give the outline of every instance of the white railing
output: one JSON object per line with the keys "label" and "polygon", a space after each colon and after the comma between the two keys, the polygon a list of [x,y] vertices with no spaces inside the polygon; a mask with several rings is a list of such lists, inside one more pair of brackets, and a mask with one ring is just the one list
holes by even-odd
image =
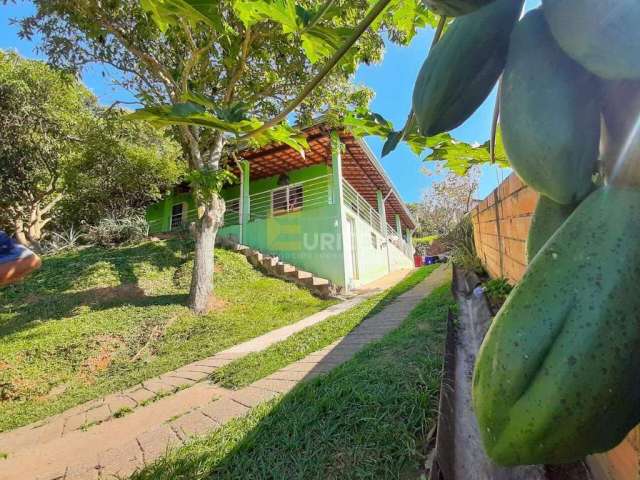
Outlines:
{"label": "white railing", "polygon": [[381,234],[382,234],[382,222],[379,213],[345,180],[343,180],[343,190],[344,204],[352,210],[357,215]]}
{"label": "white railing", "polygon": [[240,222],[240,206],[239,197],[234,199],[228,200],[226,202],[226,208],[224,218],[224,226],[233,225],[238,225]]}
{"label": "white railing", "polygon": [[387,223],[385,234],[383,234],[383,224],[382,219],[377,210],[372,207],[370,203],[365,200],[346,180],[343,180],[343,188],[344,204],[354,213],[361,218],[393,244],[405,254],[409,257],[413,257],[413,247],[403,240],[400,234]]}
{"label": "white railing", "polygon": [[[331,175],[325,175],[299,182],[292,182],[287,185],[249,195],[249,221],[268,218],[320,207],[330,204],[331,198]],[[239,198],[227,200],[227,212],[225,216],[225,226],[240,224]],[[274,211],[273,192],[285,189],[289,188],[289,193],[285,195],[285,201],[281,203],[280,208]]]}

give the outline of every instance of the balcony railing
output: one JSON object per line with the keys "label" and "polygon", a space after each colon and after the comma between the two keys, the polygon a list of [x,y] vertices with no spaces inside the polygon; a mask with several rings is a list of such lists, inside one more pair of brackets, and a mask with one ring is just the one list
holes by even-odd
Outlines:
{"label": "balcony railing", "polygon": [[383,224],[382,219],[377,210],[372,207],[370,203],[363,198],[346,180],[343,180],[343,188],[344,204],[354,213],[366,222],[374,229],[399,249],[406,255],[412,257],[414,248],[402,239],[401,235],[387,223],[385,232],[383,234]]}
{"label": "balcony railing", "polygon": [[[253,221],[305,210],[315,209],[330,204],[332,192],[332,175],[325,175],[298,182],[292,182],[288,185],[281,186],[268,190],[249,195],[249,221]],[[226,201],[227,209],[225,215],[225,226],[240,224],[240,205],[239,198]]]}

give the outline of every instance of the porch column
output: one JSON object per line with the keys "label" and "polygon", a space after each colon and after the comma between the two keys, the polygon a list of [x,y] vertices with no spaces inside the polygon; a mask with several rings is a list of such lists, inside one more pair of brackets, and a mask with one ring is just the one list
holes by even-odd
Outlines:
{"label": "porch column", "polygon": [[343,196],[342,158],[341,153],[342,145],[339,137],[336,132],[331,132],[331,145],[332,167],[332,196],[331,203],[334,205],[341,205]]}
{"label": "porch column", "polygon": [[377,190],[376,195],[378,208],[378,212],[380,216],[380,226],[382,233],[382,237],[385,243],[385,247],[387,260],[387,272],[390,273],[391,271],[391,263],[389,249],[389,240],[388,235],[386,213],[384,201],[386,200],[381,190]]}
{"label": "porch column", "polygon": [[332,193],[331,204],[335,206],[334,211],[336,218],[336,231],[337,236],[336,247],[339,251],[335,252],[336,256],[340,258],[342,263],[341,280],[340,282],[346,291],[350,290],[351,284],[354,280],[354,271],[349,277],[348,267],[346,261],[346,252],[351,250],[351,245],[347,243],[347,239],[344,233],[343,216],[343,187],[342,164],[342,145],[338,132],[332,131],[330,135],[332,166]]}
{"label": "porch column", "polygon": [[244,244],[246,237],[246,227],[249,222],[250,214],[250,163],[246,160],[239,161],[241,178],[239,204],[240,224],[240,243]]}
{"label": "porch column", "polygon": [[380,228],[382,232],[383,238],[387,239],[387,224],[385,207],[384,202],[384,197],[382,191],[378,190],[376,192],[377,204],[378,208],[377,209],[380,216]]}
{"label": "porch column", "polygon": [[399,214],[395,214],[396,232],[397,232],[400,239],[404,238],[403,237],[402,232],[402,227],[401,220]]}

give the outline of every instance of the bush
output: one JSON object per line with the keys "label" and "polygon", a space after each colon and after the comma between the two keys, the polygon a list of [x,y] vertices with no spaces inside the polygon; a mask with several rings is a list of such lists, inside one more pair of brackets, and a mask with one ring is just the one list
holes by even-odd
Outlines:
{"label": "bush", "polygon": [[120,244],[126,244],[140,242],[148,236],[149,230],[149,225],[142,215],[134,214],[130,214],[120,217],[110,216],[99,221],[97,225],[88,227],[87,239],[92,243],[103,246],[110,246]]}
{"label": "bush", "polygon": [[484,291],[490,302],[495,303],[503,303],[514,287],[509,283],[507,279],[503,278],[497,278],[484,283]]}
{"label": "bush", "polygon": [[78,248],[79,244],[87,236],[72,226],[68,229],[58,232],[52,232],[50,238],[42,244],[42,249],[45,254],[54,254],[64,250],[72,250]]}
{"label": "bush", "polygon": [[467,270],[473,271],[479,274],[484,274],[484,268],[480,260],[477,255],[474,242],[473,227],[470,216],[466,215],[451,232],[439,239],[449,248],[452,261],[457,265]]}

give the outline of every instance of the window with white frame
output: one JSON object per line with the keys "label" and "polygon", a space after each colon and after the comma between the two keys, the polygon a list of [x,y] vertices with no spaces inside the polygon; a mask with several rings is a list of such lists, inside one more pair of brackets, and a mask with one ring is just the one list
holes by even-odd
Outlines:
{"label": "window with white frame", "polygon": [[273,190],[271,199],[272,207],[272,212],[274,216],[282,215],[291,212],[302,210],[303,206],[303,184],[298,184],[296,185],[290,185]]}

